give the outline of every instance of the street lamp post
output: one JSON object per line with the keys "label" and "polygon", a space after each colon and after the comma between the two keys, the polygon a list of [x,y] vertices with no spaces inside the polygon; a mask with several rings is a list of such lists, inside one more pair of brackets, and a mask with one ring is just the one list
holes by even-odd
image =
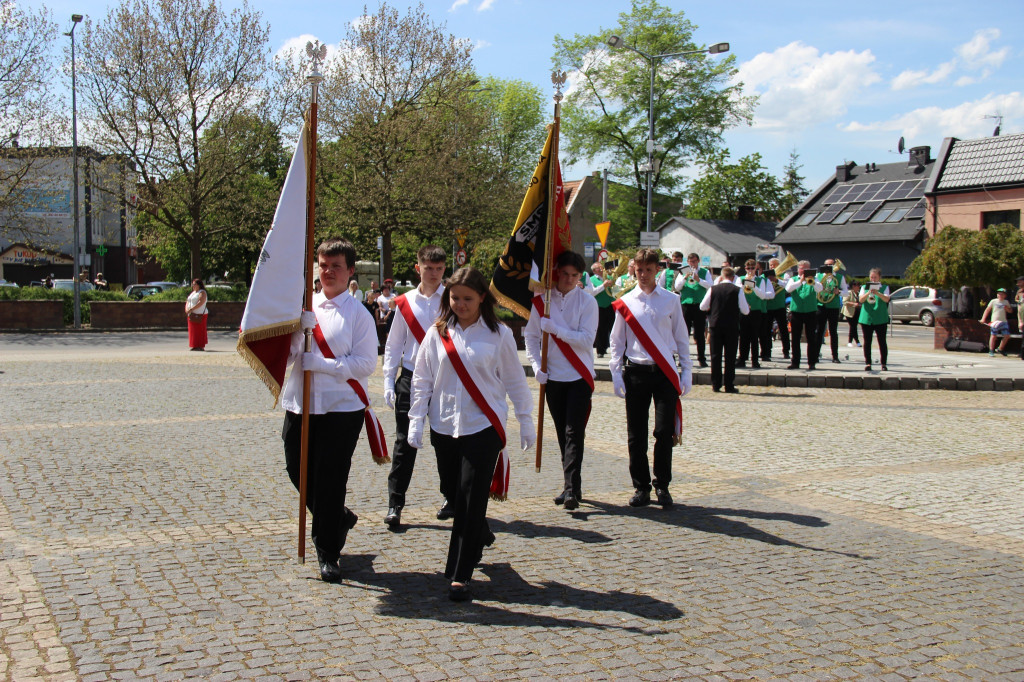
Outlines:
{"label": "street lamp post", "polygon": [[71,30],[64,34],[71,38],[72,99],[73,137],[72,153],[73,199],[73,303],[74,329],[81,329],[80,291],[81,291],[79,274],[80,264],[79,217],[79,193],[77,151],[77,115],[75,46],[74,31],[77,24],[81,22],[84,17],[80,14],[73,14],[71,18],[72,24]]}
{"label": "street lamp post", "polygon": [[607,43],[612,48],[624,48],[640,55],[648,62],[650,71],[649,108],[649,132],[646,144],[647,158],[647,163],[645,168],[647,181],[646,232],[650,233],[652,229],[652,208],[653,190],[652,183],[654,171],[654,152],[658,149],[654,137],[654,113],[653,109],[655,78],[656,71],[659,60],[670,58],[702,53],[717,54],[728,52],[730,48],[729,43],[717,43],[704,49],[652,55],[626,44],[620,36],[614,34],[608,38]]}

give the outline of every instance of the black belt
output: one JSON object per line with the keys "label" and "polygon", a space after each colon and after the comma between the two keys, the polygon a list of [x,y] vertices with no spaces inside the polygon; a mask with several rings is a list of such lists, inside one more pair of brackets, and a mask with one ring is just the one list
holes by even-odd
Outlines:
{"label": "black belt", "polygon": [[414,374],[413,370],[408,369],[403,366],[402,366],[399,377],[403,377],[407,376],[411,378]]}
{"label": "black belt", "polygon": [[624,367],[633,371],[648,372],[652,373],[661,371],[659,366],[656,364],[647,365],[633,362],[628,357],[624,359]]}

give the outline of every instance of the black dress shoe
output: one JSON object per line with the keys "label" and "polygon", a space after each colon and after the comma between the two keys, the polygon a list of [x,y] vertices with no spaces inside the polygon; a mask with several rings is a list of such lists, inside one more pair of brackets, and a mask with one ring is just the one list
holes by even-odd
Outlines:
{"label": "black dress shoe", "polygon": [[887,365],[883,364],[881,367],[882,371],[888,371]]}
{"label": "black dress shoe", "polygon": [[746,368],[747,364],[746,361],[737,361],[735,365],[736,368]]}
{"label": "black dress shoe", "polygon": [[699,360],[699,366],[702,368],[707,368],[708,364],[706,360]]}
{"label": "black dress shoe", "polygon": [[717,392],[721,392],[721,387],[713,387],[713,391],[717,393]]}
{"label": "black dress shoe", "polygon": [[816,364],[809,364],[807,368],[808,371],[811,371],[816,369]]}
{"label": "black dress shoe", "polygon": [[739,392],[738,388],[734,387],[726,387],[725,392],[727,393],[734,394],[738,394]]}
{"label": "black dress shoe", "polygon": [[449,588],[448,596],[451,601],[459,602],[463,602],[472,600],[472,594],[468,586],[464,584],[453,584]]}
{"label": "black dress shoe", "polygon": [[384,520],[385,524],[392,528],[398,527],[401,522],[401,513],[403,508],[400,504],[389,508]]}
{"label": "black dress shoe", "polygon": [[754,369],[760,369],[761,367],[762,366],[758,363],[751,363],[751,368]]}
{"label": "black dress shoe", "polygon": [[325,582],[332,583],[336,583],[340,581],[342,576],[339,560],[339,556],[329,560],[320,549],[315,547],[317,556],[321,579]]}
{"label": "black dress shoe", "polygon": [[455,510],[453,504],[446,498],[442,506],[438,511],[435,517],[439,520],[445,520],[454,518],[455,514]]}
{"label": "black dress shoe", "polygon": [[792,363],[787,366],[787,369],[794,370],[799,369],[799,365],[797,364]]}
{"label": "black dress shoe", "polygon": [[646,490],[640,490],[638,489],[628,502],[629,506],[634,507],[642,507],[650,504],[650,492]]}
{"label": "black dress shoe", "polygon": [[655,490],[657,502],[665,509],[671,508],[673,505],[673,500],[667,489],[663,488],[656,488]]}
{"label": "black dress shoe", "polygon": [[841,361],[837,358],[833,358],[832,361],[833,364],[841,364]]}
{"label": "black dress shoe", "polygon": [[573,493],[569,491],[569,493],[565,495],[564,502],[564,509],[568,511],[574,510],[579,507],[579,503],[577,499]]}
{"label": "black dress shoe", "polygon": [[783,355],[783,359],[790,359],[790,354],[788,353],[784,353]]}
{"label": "black dress shoe", "polygon": [[557,495],[554,499],[554,503],[557,505],[561,505],[564,503],[566,495],[566,491],[563,491]]}

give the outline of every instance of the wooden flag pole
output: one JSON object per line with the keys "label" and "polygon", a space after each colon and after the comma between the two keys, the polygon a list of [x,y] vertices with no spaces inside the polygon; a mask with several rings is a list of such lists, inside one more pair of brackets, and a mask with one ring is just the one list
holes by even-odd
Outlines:
{"label": "wooden flag pole", "polygon": [[[312,311],[313,281],[313,265],[311,259],[314,252],[314,239],[316,191],[317,110],[318,106],[318,88],[323,79],[317,68],[326,55],[326,46],[321,46],[318,41],[316,47],[311,43],[307,43],[306,50],[312,60],[313,70],[307,78],[312,90],[309,118],[310,133],[306,152],[307,168],[307,191],[306,226],[304,311]],[[311,388],[311,371],[303,370],[303,395],[301,425],[299,482],[299,504],[298,557],[301,564],[305,562],[306,521],[309,433],[309,408]],[[309,353],[312,348],[312,330],[305,330],[304,351]]]}
{"label": "wooden flag pole", "polygon": [[[563,97],[560,87],[566,82],[566,73],[554,72],[551,78],[556,90],[554,97],[555,102],[552,135],[552,142],[548,164],[547,225],[545,244],[545,268],[541,278],[544,289],[545,317],[550,317],[550,292],[553,285],[552,277],[553,265],[553,246],[554,230],[557,217],[555,213],[556,197],[556,173],[559,143],[560,125],[560,103]],[[537,473],[541,471],[543,439],[543,428],[545,405],[546,383],[539,386],[539,398],[536,443],[535,467]],[[543,331],[541,351],[541,371],[546,373],[549,339],[549,334]]]}

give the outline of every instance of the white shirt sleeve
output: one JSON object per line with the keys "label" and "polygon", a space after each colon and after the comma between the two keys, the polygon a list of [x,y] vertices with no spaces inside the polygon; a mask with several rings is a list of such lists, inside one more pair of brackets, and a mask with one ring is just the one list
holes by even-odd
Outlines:
{"label": "white shirt sleeve", "polygon": [[749,304],[747,300],[745,295],[741,292],[738,297],[738,301],[740,312],[744,315],[748,315],[750,311]]}
{"label": "white shirt sleeve", "polygon": [[699,309],[706,312],[710,309],[711,294],[711,290],[708,288],[699,306]]}

